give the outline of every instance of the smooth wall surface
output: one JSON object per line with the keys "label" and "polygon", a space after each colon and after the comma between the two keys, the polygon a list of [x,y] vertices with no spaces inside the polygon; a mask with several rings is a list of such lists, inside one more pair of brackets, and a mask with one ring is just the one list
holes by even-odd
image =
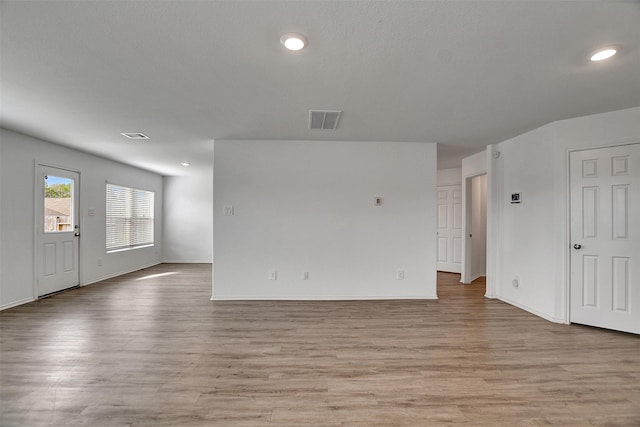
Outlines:
{"label": "smooth wall surface", "polygon": [[468,157],[462,160],[461,174],[463,179],[483,174],[487,172],[487,157],[486,150]]}
{"label": "smooth wall surface", "polygon": [[[80,221],[81,229],[80,252],[80,283],[86,284],[160,263],[162,244],[162,208],[163,202],[162,177],[158,175],[0,128],[0,184],[2,196],[0,200],[1,223],[0,232],[0,309],[34,299],[34,209],[35,163],[39,162],[80,172]],[[151,247],[107,254],[105,249],[106,181],[114,184],[123,185],[155,192],[155,245]],[[95,216],[88,216],[88,209],[95,209]],[[100,258],[103,265],[97,265]]]}
{"label": "smooth wall surface", "polygon": [[[502,209],[502,240],[499,244],[499,248],[502,252],[502,269],[499,273],[502,284],[499,297],[523,306],[538,314],[554,318],[555,294],[554,290],[555,270],[560,267],[557,258],[559,254],[553,243],[554,232],[558,231],[559,224],[554,222],[554,172],[553,158],[549,154],[553,149],[555,141],[551,125],[547,125],[501,144],[499,148],[501,153],[503,193],[498,195]],[[522,193],[522,202],[518,204],[511,204],[511,193]],[[517,288],[512,285],[517,275],[519,283]]]}
{"label": "smooth wall surface", "polygon": [[[321,299],[436,298],[435,196],[436,178],[436,144],[416,143],[272,141],[216,141],[214,175],[214,299]],[[373,206],[377,196],[382,198],[382,206]],[[404,280],[398,280],[398,270],[404,271]],[[304,279],[305,271],[309,273],[308,281]]]}
{"label": "smooth wall surface", "polygon": [[441,169],[437,171],[437,186],[454,185],[460,185],[462,182],[462,168],[450,168],[446,169]]}
{"label": "smooth wall surface", "polygon": [[191,175],[163,178],[164,189],[163,262],[176,263],[211,263],[213,259],[213,170],[207,171],[198,171]]}
{"label": "smooth wall surface", "polygon": [[[570,150],[615,145],[640,141],[640,107],[555,122],[499,144],[501,155],[499,159],[501,175],[497,177],[503,190],[496,196],[501,207],[500,240],[490,245],[499,251],[500,267],[496,273],[498,282],[498,297],[553,321],[564,322],[568,320],[567,301],[569,236],[567,215],[568,211],[568,154]],[[523,203],[517,205],[510,204],[510,197],[512,192],[522,192]],[[515,288],[512,284],[516,274],[519,278],[519,287]]]}

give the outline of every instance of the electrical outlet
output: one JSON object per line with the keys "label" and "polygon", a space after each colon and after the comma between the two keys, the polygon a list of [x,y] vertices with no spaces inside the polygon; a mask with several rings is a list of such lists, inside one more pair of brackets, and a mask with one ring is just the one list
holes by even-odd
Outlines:
{"label": "electrical outlet", "polygon": [[277,280],[277,271],[270,271],[269,274],[269,280]]}
{"label": "electrical outlet", "polygon": [[100,268],[103,264],[103,262],[102,258],[98,258],[97,260],[97,264]]}
{"label": "electrical outlet", "polygon": [[518,276],[515,276],[512,282],[512,285],[516,288],[518,288],[520,285],[520,281]]}
{"label": "electrical outlet", "polygon": [[397,273],[397,280],[404,280],[405,274],[404,270],[398,270]]}

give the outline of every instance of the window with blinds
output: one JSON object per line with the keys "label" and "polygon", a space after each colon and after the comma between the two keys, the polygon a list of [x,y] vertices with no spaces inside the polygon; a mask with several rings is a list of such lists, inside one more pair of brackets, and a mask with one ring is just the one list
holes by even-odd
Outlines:
{"label": "window with blinds", "polygon": [[154,243],[154,192],[110,184],[106,184],[106,251],[113,251],[151,245]]}

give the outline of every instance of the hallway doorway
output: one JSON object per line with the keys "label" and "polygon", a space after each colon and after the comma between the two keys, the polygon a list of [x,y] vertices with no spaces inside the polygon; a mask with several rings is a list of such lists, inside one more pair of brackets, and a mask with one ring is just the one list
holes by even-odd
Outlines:
{"label": "hallway doorway", "polygon": [[465,236],[464,260],[461,278],[461,282],[468,284],[473,282],[478,278],[486,276],[487,252],[487,174],[483,174],[465,178],[465,211],[464,232]]}
{"label": "hallway doorway", "polygon": [[465,299],[478,299],[485,300],[484,296],[486,292],[486,277],[482,276],[477,278],[470,283],[461,285],[460,281],[461,275],[457,273],[444,272],[438,271],[437,274],[437,295],[440,300]]}

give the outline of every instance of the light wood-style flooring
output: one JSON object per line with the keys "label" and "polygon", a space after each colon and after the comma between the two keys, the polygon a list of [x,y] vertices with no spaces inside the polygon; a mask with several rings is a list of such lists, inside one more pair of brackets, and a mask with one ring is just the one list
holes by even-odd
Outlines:
{"label": "light wood-style flooring", "polygon": [[484,282],[461,286],[455,274],[439,273],[439,301],[251,302],[210,302],[210,265],[165,264],[0,312],[0,426],[329,426],[336,425],[359,426],[640,426],[640,337],[582,326],[553,324],[502,302],[483,298]]}

